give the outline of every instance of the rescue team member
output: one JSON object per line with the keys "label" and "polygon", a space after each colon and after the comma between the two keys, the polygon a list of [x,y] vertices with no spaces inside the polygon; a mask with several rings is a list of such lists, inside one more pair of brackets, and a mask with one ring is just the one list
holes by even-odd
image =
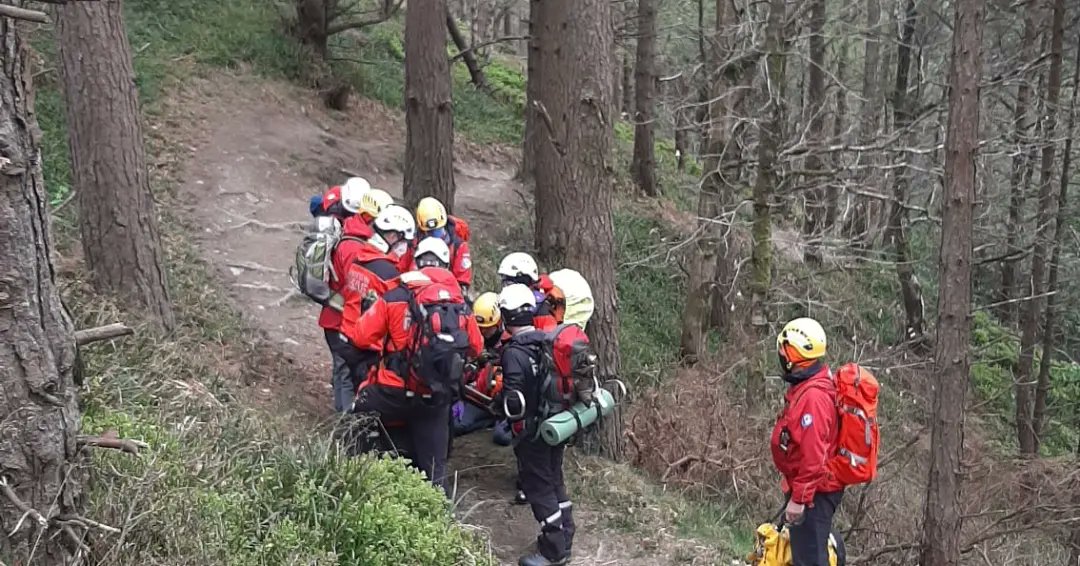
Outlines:
{"label": "rescue team member", "polygon": [[522,252],[513,252],[504,257],[500,263],[497,271],[504,287],[515,283],[527,285],[533,291],[536,308],[534,324],[538,330],[548,331],[553,330],[558,324],[552,315],[550,306],[547,300],[547,294],[553,286],[546,274],[542,275],[534,258],[529,254]]}
{"label": "rescue team member", "polygon": [[356,294],[366,294],[370,288],[379,294],[386,290],[388,284],[398,276],[395,261],[385,253],[385,239],[377,238],[372,225],[365,221],[364,216],[377,217],[384,233],[391,228],[399,231],[403,237],[415,230],[406,225],[394,226],[394,218],[402,216],[389,213],[382,215],[383,205],[369,193],[361,199],[357,214],[345,219],[342,229],[343,235],[331,255],[335,276],[329,282],[335,297],[321,311],[318,322],[322,329],[332,357],[332,385],[334,410],[339,413],[347,411],[358,383],[356,377],[374,361],[370,353],[362,352],[353,347],[341,333],[345,297]]}
{"label": "rescue team member", "polygon": [[789,385],[785,398],[785,406],[776,423],[771,438],[771,450],[774,463],[783,477],[783,488],[788,499],[783,518],[789,526],[793,566],[829,566],[828,545],[833,519],[843,495],[843,487],[828,473],[827,460],[835,450],[837,430],[835,401],[836,391],[830,370],[822,358],[826,355],[827,341],[825,331],[818,322],[809,318],[798,318],[787,323],[777,338],[777,351],[784,379]]}
{"label": "rescue team member", "polygon": [[[354,214],[364,213],[362,201],[364,197],[370,194],[370,199],[377,203],[379,209],[393,203],[392,197],[384,191],[371,188],[370,184],[364,178],[354,177],[347,180],[344,185],[331,187],[326,193],[311,197],[309,204],[309,210],[313,217],[324,216],[335,216],[340,222]],[[369,223],[377,214],[368,214],[366,219]]]}
{"label": "rescue team member", "polygon": [[[503,345],[511,337],[503,330],[497,293],[487,292],[478,296],[471,308],[484,341],[484,350],[466,374],[466,383],[470,384],[483,395],[494,398],[502,389],[502,373],[498,363]],[[512,440],[508,424],[505,419],[498,419],[488,410],[460,400],[454,406],[453,432],[456,437],[489,427],[494,427],[493,442],[498,445],[508,446]]]}
{"label": "rescue team member", "polygon": [[425,197],[419,201],[416,210],[416,219],[418,228],[420,232],[419,238],[435,237],[441,239],[449,247],[451,260],[449,269],[455,277],[466,296],[472,284],[472,264],[468,242],[460,237],[454,225],[455,219],[448,214],[443,204],[438,200],[432,197]]}
{"label": "rescue team member", "polygon": [[[435,285],[451,299],[464,303],[457,280],[451,272],[442,267],[429,266],[402,275],[400,285],[388,292],[363,313],[355,333],[349,336],[359,347],[382,351],[382,359],[378,366],[359,387],[353,407],[355,413],[376,413],[383,423],[401,423],[401,426],[387,426],[386,430],[393,449],[408,455],[414,466],[424,472],[433,484],[440,487],[444,485],[449,438],[451,398],[436,398],[415,373],[412,357],[422,336],[414,327],[410,306],[427,287]],[[482,348],[482,339],[474,318],[466,315],[463,319],[468,337],[469,357],[478,356]],[[419,260],[426,263],[430,254],[418,255]]]}
{"label": "rescue team member", "polygon": [[[563,473],[564,445],[552,446],[535,436],[543,376],[537,374],[537,368],[542,366],[541,347],[546,335],[534,327],[533,321],[536,304],[533,290],[523,284],[510,284],[500,292],[500,306],[505,326],[512,337],[503,350],[501,361],[503,369],[503,391],[493,404],[496,410],[504,408],[512,415],[523,415],[511,419],[517,443],[514,449],[517,462],[520,482],[540,529],[535,553],[520,557],[519,566],[545,566],[566,564],[569,560],[576,528],[572,516],[572,507],[565,485]],[[524,408],[520,404],[520,398],[524,398]]]}

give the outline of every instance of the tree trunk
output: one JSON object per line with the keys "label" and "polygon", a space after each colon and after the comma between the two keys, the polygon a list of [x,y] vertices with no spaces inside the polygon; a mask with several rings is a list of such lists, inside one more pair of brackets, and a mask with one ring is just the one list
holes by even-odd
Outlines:
{"label": "tree trunk", "polygon": [[525,125],[523,140],[522,162],[518,174],[519,179],[527,183],[535,180],[535,161],[539,142],[544,139],[539,130],[542,124],[537,104],[539,100],[539,91],[541,83],[540,61],[543,54],[540,48],[543,30],[538,21],[544,12],[539,8],[540,0],[529,0],[528,38],[527,42],[528,50],[526,66],[526,108],[524,113]]}
{"label": "tree trunk", "polygon": [[[825,111],[825,43],[824,32],[826,16],[826,0],[812,0],[809,27],[809,56],[806,112],[807,116],[807,126],[806,135],[809,152],[804,165],[809,172],[816,173],[824,167],[819,153],[825,139],[825,121],[823,115]],[[818,265],[821,261],[820,241],[826,213],[824,193],[820,186],[821,176],[809,176],[804,181],[813,188],[807,189],[805,217],[803,228],[805,246],[804,259],[809,263]]]}
{"label": "tree trunk", "polygon": [[[847,93],[847,88],[844,83],[847,71],[847,60],[849,56],[849,41],[841,40],[840,50],[837,57],[835,110],[832,137],[832,143],[836,145],[843,144],[845,140],[844,131],[848,108]],[[825,230],[834,231],[839,211],[839,191],[848,178],[845,174],[839,180],[839,186],[835,184],[827,189],[827,198],[825,222]],[[832,165],[835,171],[845,171],[844,155],[837,151],[834,155]]]}
{"label": "tree trunk", "polygon": [[[697,208],[699,235],[689,253],[690,266],[687,287],[687,298],[683,309],[680,349],[682,362],[687,365],[695,364],[704,352],[711,313],[726,309],[725,305],[714,305],[714,301],[723,301],[724,293],[720,284],[726,283],[727,261],[727,243],[724,237],[725,228],[719,224],[720,217],[732,200],[739,177],[738,164],[738,144],[733,142],[738,136],[737,121],[730,110],[737,107],[747,89],[732,87],[743,80],[741,71],[712,72],[708,86],[701,94],[705,110],[702,122],[706,130],[704,136],[703,175]],[[716,4],[716,38],[706,66],[716,69],[732,55],[731,46],[735,39],[724,37],[729,26],[734,29],[731,1],[718,0]]]}
{"label": "tree trunk", "polygon": [[451,77],[445,42],[446,8],[445,0],[415,0],[407,5],[405,44],[405,103],[407,132],[403,194],[406,202],[412,207],[422,198],[433,195],[450,211],[454,208],[455,185],[453,171],[453,119]]}
{"label": "tree trunk", "polygon": [[[1018,303],[1006,302],[1018,297],[1019,273],[1022,258],[1019,233],[1025,199],[1025,188],[1032,171],[1032,164],[1026,147],[1030,144],[1029,134],[1032,126],[1028,110],[1031,92],[1029,81],[1033,76],[1030,69],[1020,73],[1013,116],[1015,152],[1012,163],[1010,202],[1006,227],[1006,253],[1017,255],[1008,257],[1002,263],[1000,295],[996,299],[1002,303],[997,313],[1001,321],[1008,325],[1017,320]],[[1037,11],[1033,6],[1021,6],[1024,16],[1024,28],[1019,65],[1022,70],[1032,63],[1038,43],[1039,26],[1036,19]]]}
{"label": "tree trunk", "polygon": [[[921,285],[915,276],[913,262],[906,233],[908,212],[906,204],[910,180],[909,161],[914,157],[904,150],[897,151],[895,176],[893,182],[893,199],[890,204],[887,228],[887,237],[893,249],[893,258],[901,289],[901,293],[906,315],[905,340],[914,351],[921,354],[929,348],[925,334],[925,313]],[[893,98],[895,131],[900,135],[902,147],[913,146],[914,135],[908,131],[913,119],[912,110],[917,101],[908,92],[910,66],[917,12],[915,0],[908,0],[903,15],[901,40],[897,52],[897,72]]]}
{"label": "tree trunk", "polygon": [[454,18],[448,10],[446,14],[446,22],[447,30],[470,74],[471,82],[480,90],[491,95],[490,89],[483,71],[478,62],[474,51],[468,46],[464,37],[461,33]]}
{"label": "tree trunk", "polygon": [[686,107],[689,91],[689,81],[685,76],[681,76],[675,81],[676,89],[677,106],[674,112],[675,116],[675,122],[674,143],[677,154],[676,163],[676,168],[679,173],[685,171],[686,157],[689,150],[689,132],[692,127],[689,116],[689,111]]}
{"label": "tree trunk", "polygon": [[955,566],[960,565],[962,464],[966,394],[970,378],[972,260],[976,162],[979,140],[979,86],[983,19],[985,12],[984,0],[958,0],[955,4],[951,63],[949,78],[949,115],[947,124],[941,248],[939,258],[940,284],[938,298],[938,328],[934,359],[935,365],[931,421],[931,453],[927,494],[925,502],[920,565],[925,566]]}
{"label": "tree trunk", "polygon": [[[777,153],[782,140],[785,69],[785,60],[783,48],[784,0],[771,0],[766,32],[766,50],[768,54],[765,60],[767,80],[761,82],[762,88],[761,97],[767,101],[757,149],[758,169],[753,191],[751,311],[751,325],[758,340],[765,341],[769,332],[768,296],[771,286],[772,248],[770,207],[774,189],[780,184],[777,172]],[[757,362],[747,388],[746,399],[751,404],[757,399],[761,399],[765,386],[765,374],[764,359],[761,355],[751,356]],[[819,10],[816,4],[813,11]]]}
{"label": "tree trunk", "polygon": [[297,19],[295,31],[297,37],[301,44],[310,47],[319,58],[325,59],[328,52],[328,30],[329,22],[327,4],[326,0],[296,0],[296,9]]}
{"label": "tree trunk", "polygon": [[1020,350],[1015,379],[1016,419],[1020,454],[1027,456],[1036,456],[1038,447],[1033,419],[1033,368],[1038,329],[1038,318],[1042,309],[1046,270],[1047,248],[1053,237],[1054,201],[1051,188],[1056,147],[1054,137],[1061,81],[1065,0],[1048,0],[1053,6],[1051,34],[1050,61],[1046,92],[1046,107],[1044,113],[1044,144],[1041,157],[1038,202],[1037,224],[1031,262],[1031,298],[1026,301],[1020,312],[1021,332]]}
{"label": "tree trunk", "polygon": [[634,107],[634,86],[633,82],[634,72],[633,73],[634,66],[628,52],[622,59],[622,82],[620,91],[621,93],[620,112],[628,115],[632,115]]}
{"label": "tree trunk", "polygon": [[72,2],[56,7],[57,34],[67,113],[73,185],[78,197],[80,231],[86,263],[96,289],[124,300],[124,304],[136,306],[164,328],[171,328],[175,322],[168,290],[165,267],[143,145],[142,128],[130,48],[125,30],[120,0],[103,0],[95,2]]}
{"label": "tree trunk", "polygon": [[1047,401],[1051,388],[1051,368],[1055,346],[1056,304],[1057,300],[1056,293],[1059,289],[1059,274],[1061,249],[1063,245],[1065,227],[1069,219],[1067,208],[1068,185],[1071,175],[1071,165],[1073,141],[1075,130],[1077,96],[1080,77],[1080,57],[1076,57],[1072,84],[1074,85],[1071,97],[1069,115],[1066,131],[1066,139],[1062,157],[1061,174],[1058,190],[1054,237],[1051,243],[1052,248],[1047,287],[1047,293],[1041,357],[1033,411],[1033,423],[1036,454],[1042,439],[1042,433],[1046,420]]}
{"label": "tree trunk", "polygon": [[[860,145],[866,145],[876,138],[881,119],[880,80],[880,43],[881,9],[880,0],[866,0],[866,34],[864,40],[864,56],[862,93],[860,107],[860,119],[857,138]],[[845,222],[844,233],[857,244],[866,245],[872,240],[871,229],[871,208],[879,206],[868,198],[855,195],[851,216]],[[861,152],[858,163],[860,168],[856,174],[856,178],[861,185],[877,186],[875,168],[878,160],[874,152]]]}
{"label": "tree trunk", "polygon": [[656,0],[638,0],[638,24],[635,79],[635,101],[636,105],[634,142],[632,168],[634,177],[640,191],[645,195],[654,197],[658,195],[657,183],[655,170],[656,166],[654,151],[654,129],[656,94],[656,42],[657,38],[656,23]]}
{"label": "tree trunk", "polygon": [[[612,133],[613,86],[610,80],[613,60],[613,32],[610,3],[606,0],[543,0],[532,5],[541,15],[538,23],[542,26],[539,63],[544,81],[539,84],[537,105],[543,134],[535,155],[536,246],[545,264],[578,269],[592,286],[596,301],[596,310],[588,330],[598,353],[603,376],[619,376],[620,360],[614,259]],[[604,429],[610,433],[602,441],[602,452],[617,457],[621,451],[621,427],[617,425]]]}
{"label": "tree trunk", "polygon": [[[37,123],[33,113],[31,75],[14,20],[0,17],[0,47],[3,51],[0,85],[0,302],[0,416],[0,477],[23,502],[49,520],[63,514],[81,514],[83,473],[77,453],[76,439],[79,429],[78,391],[74,378],[76,356],[73,326],[60,300],[51,259],[49,200],[42,179]],[[72,550],[54,523],[47,531],[0,492],[0,557],[8,563],[47,565],[68,565]]]}

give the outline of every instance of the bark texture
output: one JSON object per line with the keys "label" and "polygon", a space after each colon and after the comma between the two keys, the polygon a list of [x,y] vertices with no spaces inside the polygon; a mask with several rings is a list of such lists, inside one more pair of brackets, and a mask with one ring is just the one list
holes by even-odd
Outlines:
{"label": "bark texture", "polygon": [[1039,317],[1044,301],[1041,296],[1045,289],[1047,251],[1053,236],[1053,225],[1055,200],[1052,190],[1053,167],[1056,151],[1054,137],[1061,82],[1064,20],[1065,6],[1064,0],[1046,0],[1053,6],[1051,28],[1050,62],[1046,91],[1046,105],[1043,124],[1045,143],[1042,150],[1038,199],[1037,225],[1032,255],[1030,279],[1030,299],[1025,302],[1020,312],[1021,334],[1019,358],[1015,375],[1016,419],[1020,454],[1028,456],[1036,456],[1038,444],[1036,439],[1033,413],[1035,381],[1033,377],[1035,346],[1038,339]]}
{"label": "bark texture", "polygon": [[543,139],[539,131],[542,124],[538,107],[535,103],[539,101],[539,90],[542,78],[539,65],[543,27],[539,25],[539,19],[544,15],[539,6],[541,0],[529,0],[529,7],[526,76],[526,108],[524,113],[525,123],[523,138],[522,162],[517,176],[524,182],[535,181],[535,163],[538,143]]}
{"label": "bark texture", "polygon": [[[1047,404],[1051,388],[1051,369],[1056,345],[1057,303],[1058,298],[1061,251],[1064,243],[1064,234],[1069,218],[1067,206],[1068,200],[1068,187],[1071,175],[1072,152],[1075,129],[1077,95],[1080,88],[1073,86],[1066,129],[1066,139],[1063,151],[1060,180],[1058,185],[1057,206],[1054,233],[1047,285],[1047,292],[1042,341],[1042,351],[1033,409],[1033,428],[1035,443],[1035,453],[1038,453],[1042,438],[1042,433],[1047,417]],[[1076,57],[1074,68],[1072,84],[1078,86],[1080,79],[1080,57]]]}
{"label": "bark texture", "polygon": [[[876,138],[881,118],[881,59],[880,55],[881,13],[882,13],[880,0],[866,0],[865,4],[867,29],[864,39],[863,79],[858,138],[860,145],[865,145]],[[862,196],[853,196],[854,204],[850,216],[845,219],[844,232],[857,245],[868,245],[873,239],[871,225],[875,210],[880,204]],[[859,157],[857,177],[863,185],[878,186],[874,177],[877,160],[873,152],[861,152]]]}
{"label": "bark texture", "polygon": [[[757,149],[758,169],[753,190],[751,309],[751,324],[757,340],[765,340],[769,332],[768,296],[771,287],[772,255],[771,219],[770,208],[774,190],[779,182],[776,165],[778,149],[782,139],[784,94],[785,60],[783,49],[784,0],[771,0],[766,33],[766,49],[768,53],[765,63],[766,80],[761,81],[762,88],[761,97],[767,101],[765,115],[759,134]],[[756,361],[753,375],[746,391],[746,399],[751,402],[762,397],[765,385],[765,369],[762,356],[753,356]]]}
{"label": "bark texture", "polygon": [[924,518],[920,565],[925,566],[957,566],[961,559],[961,496],[966,396],[970,373],[973,230],[977,155],[979,139],[979,87],[982,31],[985,8],[982,0],[957,0],[954,10],[954,32],[949,80],[949,112],[946,137],[945,172],[945,191],[943,197],[942,240],[939,259],[940,281],[938,300],[939,322],[934,358],[935,366],[931,421],[931,457]]}
{"label": "bark texture", "polygon": [[[805,162],[806,169],[812,173],[820,171],[823,167],[823,162],[818,152],[825,139],[825,43],[824,32],[826,16],[826,0],[812,0],[809,27],[809,57],[806,109],[807,121],[807,143],[810,151]],[[821,263],[820,241],[825,224],[826,208],[824,192],[820,185],[820,177],[809,176],[806,181],[811,188],[807,191],[805,217],[803,225],[804,240],[807,244],[804,255],[806,261],[813,264]]]}
{"label": "bark texture", "polygon": [[[709,73],[709,81],[700,96],[704,113],[701,117],[704,127],[703,174],[697,207],[699,235],[690,253],[687,299],[683,309],[680,350],[682,360],[685,365],[695,365],[704,352],[711,313],[721,310],[727,311],[726,305],[712,303],[725,300],[721,285],[727,281],[730,264],[721,216],[734,198],[740,176],[738,138],[741,131],[732,109],[738,107],[748,88],[744,83],[751,75],[744,66]],[[711,50],[707,52],[707,68],[718,69],[732,54],[738,28],[731,0],[717,0],[716,5],[716,26]]]}
{"label": "bark texture", "polygon": [[[925,332],[925,309],[921,286],[915,275],[907,233],[908,213],[906,206],[910,180],[910,160],[914,157],[906,151],[897,151],[895,164],[897,168],[893,182],[893,199],[890,205],[886,233],[891,246],[906,316],[905,334],[904,339],[917,352],[925,352],[928,348]],[[917,12],[915,0],[907,0],[902,17],[902,36],[897,52],[897,67],[895,87],[893,92],[894,124],[895,131],[900,135],[902,147],[912,147],[913,136],[909,128],[913,119],[913,109],[916,102],[908,91]]]}
{"label": "bark texture", "polygon": [[658,196],[656,173],[654,130],[657,82],[656,69],[657,15],[656,0],[638,0],[638,26],[635,77],[635,129],[632,166],[632,172],[639,190],[647,196]]}
{"label": "bark texture", "polygon": [[458,51],[460,57],[465,64],[470,74],[470,80],[477,88],[489,94],[491,91],[479,62],[477,59],[475,51],[469,47],[465,38],[460,31],[455,20],[452,15],[448,10],[446,14],[446,22],[447,30]]}
{"label": "bark texture", "polygon": [[146,314],[165,328],[171,328],[175,322],[168,290],[164,258],[146,162],[141,121],[130,47],[124,25],[121,0],[103,0],[95,2],[72,2],[56,7],[57,34],[61,64],[60,69],[66,103],[73,185],[77,193],[81,238],[86,262],[96,288],[117,297],[125,304],[141,307]]}
{"label": "bark texture", "polygon": [[[613,195],[612,134],[613,86],[610,80],[613,61],[613,32],[610,3],[606,0],[540,0],[532,5],[541,13],[537,23],[543,27],[538,54],[539,71],[544,78],[537,90],[538,99],[534,101],[543,133],[535,155],[536,246],[545,265],[577,269],[590,282],[595,296],[596,310],[588,329],[597,350],[603,375],[619,375],[620,361],[616,291],[612,199]],[[621,427],[617,425],[605,428],[609,433],[602,441],[603,452],[617,456],[621,450]]]}
{"label": "bark texture", "polygon": [[[1032,122],[1029,117],[1031,90],[1030,81],[1035,77],[1029,69],[1020,73],[1013,118],[1014,130],[1015,154],[1012,161],[1010,203],[1006,228],[1006,254],[1010,254],[1001,264],[1001,286],[998,301],[1003,302],[997,313],[1000,319],[1006,324],[1010,324],[1017,319],[1018,303],[1005,302],[1018,296],[1019,272],[1022,258],[1019,234],[1025,200],[1025,189],[1032,172],[1032,161],[1025,147],[1031,142],[1030,137]],[[1019,64],[1022,70],[1033,61],[1038,43],[1037,10],[1025,5],[1022,9],[1024,16],[1024,27]]]}
{"label": "bark texture", "polygon": [[453,115],[451,77],[445,42],[447,6],[445,0],[421,0],[410,2],[406,9],[405,52],[405,103],[407,132],[403,192],[406,203],[413,207],[422,197],[433,196],[443,203],[450,213],[453,209],[456,189],[453,172]]}
{"label": "bark texture", "polygon": [[[0,229],[0,416],[0,483],[6,482],[17,497],[48,520],[62,514],[81,514],[83,472],[76,464],[79,423],[78,392],[74,377],[76,354],[72,323],[61,302],[50,257],[51,253],[48,199],[42,178],[37,122],[32,113],[31,74],[27,68],[24,50],[12,19],[0,18]],[[10,564],[69,565],[72,551],[54,523],[46,531],[34,520],[22,511],[0,493],[0,559]]]}

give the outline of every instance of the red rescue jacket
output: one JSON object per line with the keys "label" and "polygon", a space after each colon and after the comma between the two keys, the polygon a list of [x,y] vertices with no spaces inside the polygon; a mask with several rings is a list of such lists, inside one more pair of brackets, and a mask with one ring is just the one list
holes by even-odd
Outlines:
{"label": "red rescue jacket", "polygon": [[836,450],[837,422],[835,403],[836,390],[831,373],[827,365],[820,363],[801,371],[806,376],[790,386],[785,396],[785,405],[775,424],[770,443],[773,462],[783,477],[784,489],[795,503],[811,505],[815,494],[819,491],[825,493],[839,491],[844,487],[829,475],[827,462]]}
{"label": "red rescue jacket", "polygon": [[[359,214],[346,219],[342,228],[343,235],[341,240],[332,252],[332,258],[334,273],[338,276],[330,280],[329,287],[334,292],[340,294],[347,288],[356,288],[359,284],[355,281],[350,281],[350,266],[360,258],[367,258],[371,255],[371,251],[378,251],[365,242],[373,233],[370,223],[362,219]],[[328,330],[340,330],[342,318],[341,312],[329,306],[324,306],[320,314],[318,321],[319,326]]]}
{"label": "red rescue jacket", "polygon": [[[401,285],[389,291],[361,316],[354,345],[361,348],[375,349],[376,344],[383,354],[379,367],[373,370],[362,384],[361,388],[375,385],[404,389],[423,395],[431,393],[411,372],[407,355],[413,348],[416,335],[413,331],[409,303],[427,286],[437,284],[457,293],[456,298],[464,300],[453,274],[442,268],[425,268],[419,271],[428,277],[428,281],[415,281]],[[483,349],[483,339],[474,317],[468,316],[466,320],[466,330],[469,336],[469,357],[478,356]]]}
{"label": "red rescue jacket", "polygon": [[536,329],[545,332],[552,332],[561,322],[557,318],[552,311],[551,306],[547,300],[554,286],[552,282],[547,274],[541,274],[539,282],[536,287],[544,296],[545,300],[537,305],[533,324]]}
{"label": "red rescue jacket", "polygon": [[364,242],[354,255],[345,272],[344,283],[341,292],[344,298],[344,307],[340,314],[341,320],[339,330],[350,342],[356,348],[379,351],[381,343],[368,343],[364,341],[362,322],[364,311],[364,303],[370,293],[374,293],[376,300],[398,286],[399,274],[393,259],[371,244]]}
{"label": "red rescue jacket", "polygon": [[[447,236],[444,240],[449,248],[451,260],[449,269],[460,286],[466,288],[472,285],[472,267],[471,254],[468,242],[464,240],[458,235],[451,218],[446,225]],[[408,251],[402,256],[400,266],[403,272],[416,269],[414,254],[415,241]]]}

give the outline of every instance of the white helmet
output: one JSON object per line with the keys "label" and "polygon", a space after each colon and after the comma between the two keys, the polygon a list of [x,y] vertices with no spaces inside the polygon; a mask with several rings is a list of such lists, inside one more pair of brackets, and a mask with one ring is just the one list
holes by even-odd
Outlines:
{"label": "white helmet", "polygon": [[523,284],[511,284],[502,289],[499,295],[499,306],[501,310],[511,313],[527,310],[531,312],[535,310],[536,306],[536,299],[532,290],[527,286]]}
{"label": "white helmet", "polygon": [[373,224],[375,230],[380,233],[389,232],[398,232],[407,240],[411,240],[415,237],[416,227],[412,214],[404,207],[397,205],[388,205],[378,215]]}
{"label": "white helmet", "polygon": [[450,251],[447,245],[441,238],[435,237],[426,237],[419,242],[415,251],[414,256],[418,262],[423,255],[428,254],[433,254],[443,265],[450,265]]}
{"label": "white helmet", "polygon": [[523,252],[515,252],[509,254],[503,258],[499,265],[497,272],[500,277],[518,282],[524,283],[526,280],[534,284],[540,281],[538,265],[532,256]]}
{"label": "white helmet", "polygon": [[393,203],[393,199],[391,195],[383,190],[375,188],[371,188],[362,196],[358,210],[355,212],[364,213],[373,218],[377,217],[382,210]]}
{"label": "white helmet", "polygon": [[352,177],[347,180],[345,184],[341,187],[341,198],[343,207],[349,212],[354,214],[360,210],[363,198],[366,193],[371,190],[370,185],[366,179],[359,177]]}

